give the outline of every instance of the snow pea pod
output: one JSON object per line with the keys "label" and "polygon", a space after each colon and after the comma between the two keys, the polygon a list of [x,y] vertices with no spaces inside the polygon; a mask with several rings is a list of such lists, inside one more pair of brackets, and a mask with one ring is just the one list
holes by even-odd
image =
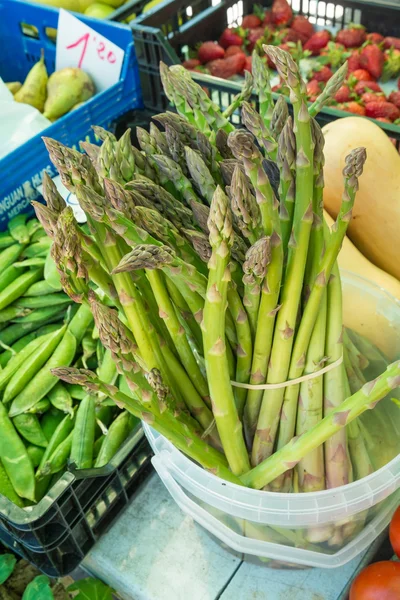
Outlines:
{"label": "snow pea pod", "polygon": [[25,297],[46,295],[54,292],[54,288],[53,288],[44,280],[42,280],[35,283],[28,288],[23,295]]}
{"label": "snow pea pod", "polygon": [[7,384],[11,378],[31,355],[38,350],[43,343],[48,339],[49,335],[48,333],[47,336],[41,336],[41,337],[32,339],[22,350],[10,358],[8,362],[6,367],[0,373],[0,390],[4,388]]}
{"label": "snow pea pod", "polygon": [[35,257],[37,258],[24,259],[26,260],[16,262],[14,263],[14,267],[20,270],[21,269],[25,268],[38,267],[44,267],[46,261],[42,258]]}
{"label": "snow pea pod", "polygon": [[4,249],[15,243],[15,241],[13,237],[8,234],[8,232],[3,232],[1,233],[0,234],[0,249]]}
{"label": "snow pea pod", "polygon": [[99,453],[102,445],[106,435],[102,434],[96,440],[94,444],[93,451],[93,458],[94,460],[97,459]]}
{"label": "snow pea pod", "polygon": [[82,469],[91,468],[93,460],[93,449],[95,433],[95,400],[93,395],[86,395],[78,407],[75,426],[73,432],[71,455],[71,461],[77,470]]}
{"label": "snow pea pod", "polygon": [[55,350],[52,355],[46,363],[36,374],[19,394],[13,400],[10,410],[10,416],[15,416],[27,411],[48,394],[48,393],[56,384],[58,380],[51,372],[51,369],[63,366],[70,366],[75,355],[77,345],[75,336],[67,329],[62,339]]}
{"label": "snow pea pod", "polygon": [[48,285],[52,287],[54,291],[61,291],[62,289],[61,281],[60,276],[54,261],[49,251],[46,259],[44,269],[44,276],[45,280],[48,284]]}
{"label": "snow pea pod", "polygon": [[28,228],[26,224],[27,218],[27,213],[22,213],[17,215],[10,220],[8,224],[8,230],[13,239],[21,244],[25,244],[29,243],[30,237]]}
{"label": "snow pea pod", "polygon": [[34,414],[22,414],[13,418],[13,423],[20,435],[29,442],[37,446],[46,447],[48,443],[46,438],[42,430],[38,417]]}
{"label": "snow pea pod", "polygon": [[46,396],[26,411],[28,413],[33,414],[37,414],[41,415],[46,413],[49,409],[51,405],[49,399]]}
{"label": "snow pea pod", "polygon": [[46,340],[42,343],[36,351],[28,357],[14,374],[8,383],[3,395],[3,402],[7,403],[14,399],[27,385],[49,359],[61,341],[66,331],[66,326],[62,326],[59,330],[48,336]]}
{"label": "snow pea pod", "polygon": [[23,255],[24,257],[29,258],[40,256],[46,257],[48,252],[50,249],[52,244],[52,240],[47,237],[43,237],[38,241],[30,245],[24,250]]}
{"label": "snow pea pod", "polygon": [[46,450],[42,447],[36,446],[30,443],[27,447],[27,452],[29,457],[30,457],[32,464],[34,468],[38,467],[44,455],[45,451]]}
{"label": "snow pea pod", "polygon": [[44,237],[44,235],[47,235],[44,230],[40,223],[36,218],[31,218],[26,224],[31,243],[32,241],[32,236],[36,234],[37,234],[37,232],[41,234],[41,237]]}
{"label": "snow pea pod", "polygon": [[38,281],[42,276],[42,269],[39,268],[22,274],[5,288],[0,294],[0,310],[4,308],[10,304],[19,297],[28,289],[30,285]]}
{"label": "snow pea pod", "polygon": [[3,250],[0,254],[0,273],[2,273],[16,261],[20,255],[24,248],[24,245],[16,243]]}
{"label": "snow pea pod", "polygon": [[21,275],[21,270],[14,267],[16,266],[12,265],[11,265],[5,269],[0,275],[0,292],[2,291],[11,283],[18,277]]}
{"label": "snow pea pod", "polygon": [[64,420],[65,414],[61,411],[52,407],[49,411],[44,414],[41,420],[41,426],[44,434],[47,440],[49,441],[53,435],[59,424]]}
{"label": "snow pea pod", "polygon": [[91,310],[86,304],[82,304],[72,319],[69,324],[68,329],[75,337],[78,345],[80,344],[85,333],[88,327],[92,324],[94,320],[92,315]]}
{"label": "snow pea pod", "polygon": [[14,319],[22,317],[29,315],[32,311],[31,309],[22,307],[15,305],[10,305],[0,311],[0,323],[6,323]]}
{"label": "snow pea pod", "polygon": [[51,306],[35,309],[37,310],[30,310],[28,314],[24,316],[14,318],[12,322],[23,323],[40,322],[44,322],[51,318],[55,317],[60,314],[60,319],[65,314],[65,308],[61,307],[57,305],[55,306]]}
{"label": "snow pea pod", "polygon": [[[44,466],[51,456],[62,442],[65,440],[72,431],[74,427],[75,419],[67,415],[63,419],[54,432],[50,439],[38,469],[36,473],[36,477],[39,481],[45,477],[45,473],[43,472]],[[43,489],[44,484],[40,482],[39,487]]]}
{"label": "snow pea pod", "polygon": [[73,407],[73,401],[71,396],[68,391],[61,382],[58,382],[48,394],[48,397],[53,407],[65,413],[74,414]]}
{"label": "snow pea pod", "polygon": [[25,504],[23,502],[16,492],[13,487],[10,479],[3,465],[0,460],[0,494],[4,496],[10,500],[16,505],[22,508]]}
{"label": "snow pea pod", "polygon": [[94,467],[99,468],[108,464],[127,437],[129,433],[129,414],[127,411],[123,411],[115,420],[111,425],[106,435],[95,463]]}
{"label": "snow pea pod", "polygon": [[71,449],[72,445],[74,432],[72,431],[64,441],[62,441],[42,467],[41,472],[45,477],[59,472],[66,466],[71,453]]}
{"label": "snow pea pod", "polygon": [[15,303],[17,306],[25,308],[33,309],[44,308],[50,306],[62,305],[66,303],[71,303],[72,301],[66,294],[62,293],[52,293],[40,296],[24,297],[19,298]]}
{"label": "snow pea pod", "polygon": [[86,395],[86,393],[82,386],[81,386],[77,384],[66,384],[66,388],[71,396],[74,400],[83,400],[83,399]]}
{"label": "snow pea pod", "polygon": [[0,458],[14,489],[19,496],[34,501],[35,499],[35,480],[33,467],[24,444],[18,434],[3,404],[0,402],[0,429],[1,433],[0,440]]}

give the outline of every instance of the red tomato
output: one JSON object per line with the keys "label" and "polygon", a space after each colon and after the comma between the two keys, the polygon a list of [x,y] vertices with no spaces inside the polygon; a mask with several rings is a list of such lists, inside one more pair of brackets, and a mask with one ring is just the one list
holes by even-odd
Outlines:
{"label": "red tomato", "polygon": [[349,600],[400,600],[400,563],[389,561],[382,561],[370,565],[361,572],[354,581],[351,586]]}
{"label": "red tomato", "polygon": [[392,547],[396,555],[400,558],[400,508],[399,506],[394,514],[391,523],[390,522],[389,536]]}

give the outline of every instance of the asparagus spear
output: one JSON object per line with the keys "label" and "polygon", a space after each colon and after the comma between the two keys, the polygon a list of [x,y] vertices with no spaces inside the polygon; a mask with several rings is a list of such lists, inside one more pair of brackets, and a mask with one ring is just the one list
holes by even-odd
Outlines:
{"label": "asparagus spear", "polygon": [[[264,46],[264,50],[275,63],[279,73],[290,87],[293,106],[296,142],[296,188],[294,220],[285,280],[280,300],[281,306],[277,317],[267,378],[267,383],[278,383],[287,380],[290,363],[297,317],[303,282],[308,246],[312,223],[313,153],[310,119],[308,112],[305,85],[300,76],[297,65],[290,56],[271,46]],[[261,407],[252,452],[252,460],[255,465],[272,453],[278,426],[284,393],[282,389],[266,390]]]}
{"label": "asparagus spear", "polygon": [[274,105],[273,101],[268,68],[265,63],[261,58],[255,49],[252,54],[252,71],[254,79],[254,84],[259,100],[259,111],[266,127],[269,127],[273,115]]}
{"label": "asparagus spear", "polygon": [[287,103],[283,95],[279,95],[273,110],[270,126],[271,133],[277,142],[281,133],[289,117],[289,113]]}
{"label": "asparagus spear", "polygon": [[232,102],[223,113],[224,117],[229,119],[238,108],[246,101],[251,97],[253,88],[253,77],[249,71],[245,71],[245,80],[242,87],[241,91],[234,97]]}
{"label": "asparagus spear", "polygon": [[[244,160],[244,167],[256,190],[256,197],[261,211],[263,231],[270,238],[271,256],[270,263],[263,284],[259,312],[260,317],[257,324],[250,380],[251,384],[265,383],[276,315],[280,308],[278,304],[283,266],[283,250],[281,240],[277,201],[262,166],[262,157],[253,142],[252,135],[239,131],[229,136],[229,143],[235,156]],[[262,394],[260,390],[250,389],[247,396],[244,415],[246,438],[248,445],[252,444],[258,418]]]}
{"label": "asparagus spear", "polygon": [[261,225],[261,214],[255,198],[251,192],[244,174],[237,163],[233,172],[230,188],[231,209],[236,218],[236,222],[243,236],[249,240],[251,244],[255,244],[257,240],[261,237],[263,233]]}
{"label": "asparagus spear", "polygon": [[246,255],[246,260],[243,266],[244,278],[243,276],[244,292],[243,303],[249,316],[250,326],[253,339],[255,338],[259,311],[261,287],[267,272],[267,267],[270,261],[270,239],[266,237],[262,237],[251,246]]}
{"label": "asparagus spear", "polygon": [[230,249],[233,243],[232,221],[227,198],[219,186],[212,201],[208,225],[210,232],[210,242],[213,250],[209,265],[209,276],[202,323],[204,350],[207,374],[214,415],[223,448],[232,472],[237,476],[249,469],[249,463],[242,433],[242,426],[239,418],[231,385],[225,345],[225,314],[227,298],[227,292],[230,280],[229,261]]}
{"label": "asparagus spear", "polygon": [[266,126],[261,115],[247,102],[243,102],[241,111],[242,121],[245,126],[256,138],[261,148],[264,148],[266,156],[274,160],[276,159],[277,143]]}

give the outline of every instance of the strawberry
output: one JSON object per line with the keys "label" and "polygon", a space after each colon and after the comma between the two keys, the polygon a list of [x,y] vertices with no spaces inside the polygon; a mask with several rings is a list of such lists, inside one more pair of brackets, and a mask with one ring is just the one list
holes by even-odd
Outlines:
{"label": "strawberry", "polygon": [[343,45],[330,41],[325,48],[322,49],[320,55],[326,57],[323,63],[335,69],[343,64],[344,60],[350,56],[350,53],[346,51],[345,47]]}
{"label": "strawberry", "polygon": [[198,50],[198,58],[201,63],[207,63],[214,60],[221,59],[224,57],[225,53],[224,49],[216,43],[211,41],[202,43]]}
{"label": "strawberry", "polygon": [[377,117],[376,120],[380,122],[388,123],[392,123],[389,119],[382,117]]}
{"label": "strawberry", "polygon": [[378,94],[378,93],[371,92],[367,92],[363,94],[362,94],[361,98],[362,102],[366,105],[372,102],[385,102],[387,101],[386,96],[382,93]]}
{"label": "strawberry", "polygon": [[348,48],[352,48],[361,46],[365,42],[366,38],[366,33],[364,27],[360,25],[352,25],[349,27],[341,30],[337,33],[336,37],[336,41],[341,44]]}
{"label": "strawberry", "polygon": [[337,106],[338,109],[353,113],[353,114],[357,114],[361,116],[365,116],[366,112],[365,113],[365,108],[361,105],[354,101],[351,101]]}
{"label": "strawberry", "polygon": [[250,29],[246,41],[247,51],[252,52],[258,40],[264,37],[266,33],[265,28],[261,27],[253,29]]}
{"label": "strawberry", "polygon": [[230,56],[232,56],[239,53],[243,53],[243,49],[239,46],[230,46],[225,52],[225,58],[227,58]]}
{"label": "strawberry", "polygon": [[355,91],[357,95],[361,95],[364,93],[368,91],[377,92],[382,92],[382,90],[378,83],[373,81],[359,81],[355,86]]}
{"label": "strawberry", "polygon": [[284,43],[292,42],[296,43],[299,41],[303,43],[305,43],[306,42],[308,38],[305,38],[304,35],[292,29],[288,28],[282,30],[280,30],[278,36],[277,34],[276,38],[279,42]]}
{"label": "strawberry", "polygon": [[272,12],[271,10],[267,10],[265,13],[263,21],[263,25],[265,26],[272,27],[273,25],[273,17]]}
{"label": "strawberry", "polygon": [[392,91],[388,98],[388,100],[398,108],[400,108],[400,91]]}
{"label": "strawberry", "polygon": [[193,70],[197,67],[201,65],[201,64],[200,60],[192,58],[193,59],[189,59],[183,62],[183,66],[187,69],[189,70]]}
{"label": "strawberry", "polygon": [[326,46],[330,39],[331,35],[329,31],[324,30],[315,33],[311,36],[304,46],[304,50],[308,50],[311,51],[312,55],[319,55],[321,50]]}
{"label": "strawberry", "polygon": [[385,49],[395,48],[396,49],[400,50],[400,38],[392,37],[385,37],[383,41],[383,45]]}
{"label": "strawberry", "polygon": [[374,32],[367,34],[366,39],[371,42],[375,44],[379,44],[384,40],[384,36],[378,33]]}
{"label": "strawberry", "polygon": [[393,48],[384,51],[384,64],[382,77],[382,81],[387,81],[398,76],[400,72],[400,50]]}
{"label": "strawberry", "polygon": [[307,83],[307,97],[310,101],[314,101],[320,93],[321,89],[320,84],[320,82],[314,79]]}
{"label": "strawberry", "polygon": [[225,59],[220,59],[212,61],[207,64],[207,67],[211,75],[215,76],[220,78],[227,79],[233,76],[242,72],[246,63],[246,55],[243,53],[239,54],[236,54]]}
{"label": "strawberry", "polygon": [[373,81],[373,77],[367,70],[363,69],[357,69],[351,73],[351,77],[354,78],[359,81]]}
{"label": "strawberry", "polygon": [[354,50],[348,59],[348,72],[350,73],[355,71],[361,68],[360,61],[360,54],[358,50]]}
{"label": "strawberry", "polygon": [[251,14],[244,17],[241,25],[243,29],[253,29],[261,26],[262,25],[262,21],[261,20],[258,16],[254,14]]}
{"label": "strawberry", "polygon": [[219,42],[220,46],[225,49],[233,45],[242,46],[243,40],[241,36],[237,33],[235,29],[231,28],[226,28],[220,37]]}
{"label": "strawberry", "polygon": [[290,26],[293,30],[302,35],[306,40],[310,38],[314,33],[314,27],[307,18],[301,15],[294,16],[294,18]]}
{"label": "strawberry", "polygon": [[384,55],[381,49],[377,45],[369,44],[364,47],[361,51],[360,56],[360,66],[366,69],[376,80],[382,75],[384,64]]}
{"label": "strawberry", "polygon": [[276,25],[286,25],[291,22],[293,16],[293,12],[290,6],[286,0],[274,0],[271,11],[272,15],[272,23]]}
{"label": "strawberry", "polygon": [[326,66],[323,66],[313,73],[313,79],[320,82],[327,82],[333,75],[333,73],[330,68]]}
{"label": "strawberry", "polygon": [[386,118],[392,121],[394,121],[400,117],[400,109],[390,102],[372,102],[365,105],[366,115],[373,118],[382,117]]}
{"label": "strawberry", "polygon": [[243,72],[246,71],[252,72],[252,56],[246,56],[246,61],[243,70]]}
{"label": "strawberry", "polygon": [[351,97],[351,91],[348,85],[342,85],[336,93],[334,97],[336,102],[341,103],[349,101]]}

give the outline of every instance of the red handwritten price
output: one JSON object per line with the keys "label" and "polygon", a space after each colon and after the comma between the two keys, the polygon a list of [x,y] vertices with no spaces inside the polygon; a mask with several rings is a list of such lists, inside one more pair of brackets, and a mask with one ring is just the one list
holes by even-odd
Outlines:
{"label": "red handwritten price", "polygon": [[66,49],[70,49],[75,48],[81,45],[82,49],[80,57],[78,63],[78,67],[81,68],[90,42],[96,44],[96,51],[98,56],[100,60],[106,60],[108,63],[113,64],[117,61],[116,56],[112,50],[107,51],[106,44],[102,41],[96,42],[96,36],[92,35],[88,32],[83,35],[76,41],[66,46]]}
{"label": "red handwritten price", "polygon": [[56,57],[56,70],[68,67],[79,67],[92,77],[97,93],[105,90],[119,81],[124,58],[124,51],[109,39],[105,37],[85,23],[61,8],[58,23]]}

